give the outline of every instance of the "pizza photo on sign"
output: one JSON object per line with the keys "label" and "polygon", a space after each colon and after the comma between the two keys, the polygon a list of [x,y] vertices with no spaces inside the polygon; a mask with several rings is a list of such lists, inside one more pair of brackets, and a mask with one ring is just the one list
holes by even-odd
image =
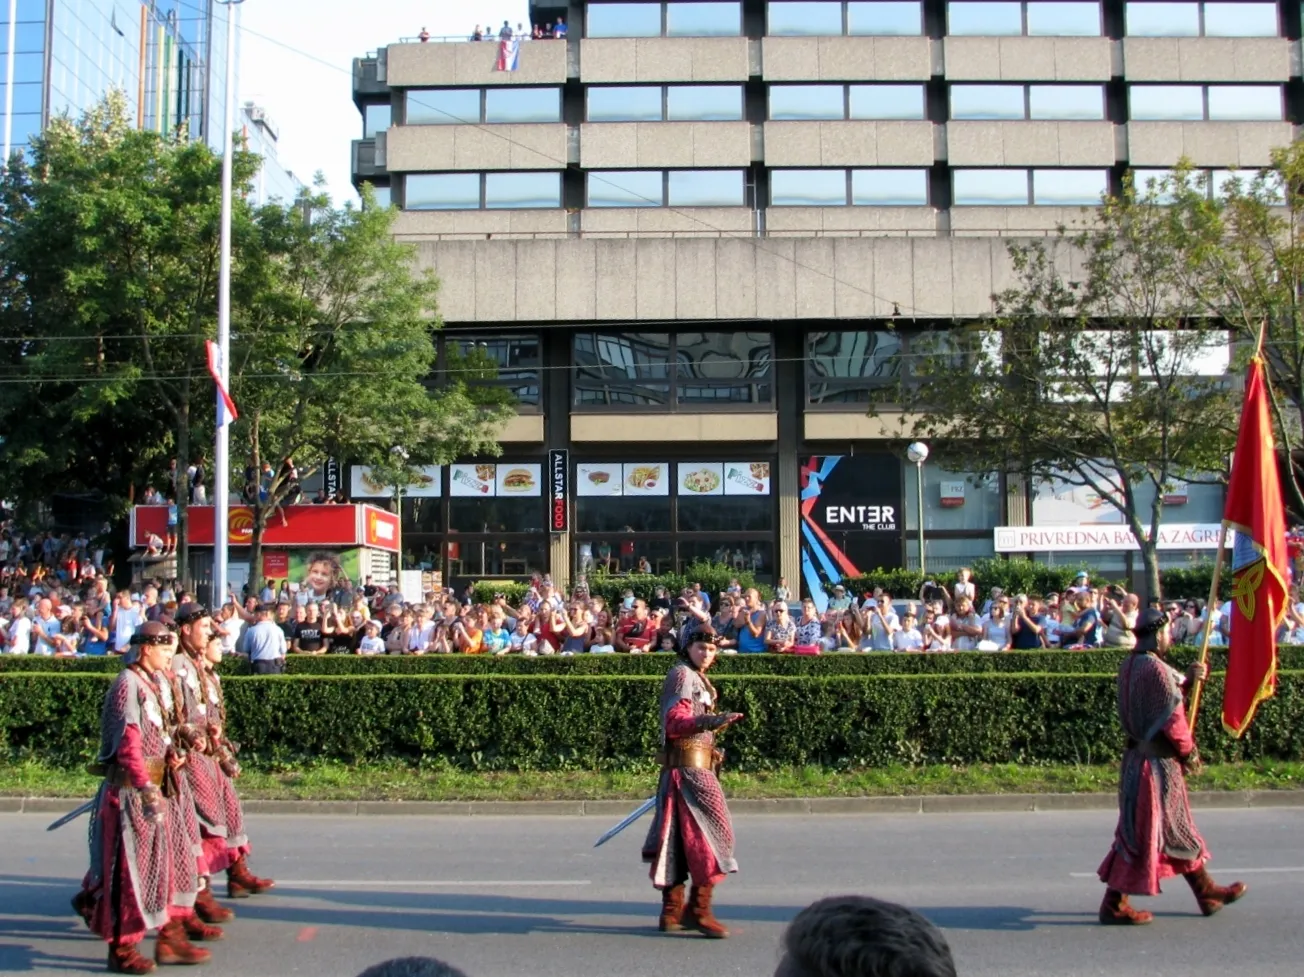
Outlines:
{"label": "pizza photo on sign", "polygon": [[[462,497],[494,496],[495,481],[494,476],[496,465],[474,465],[460,464],[451,466],[450,495]],[[487,474],[488,478],[481,477]]]}
{"label": "pizza photo on sign", "polygon": [[761,496],[770,494],[770,464],[766,462],[732,462],[724,464],[724,495],[744,495]]}

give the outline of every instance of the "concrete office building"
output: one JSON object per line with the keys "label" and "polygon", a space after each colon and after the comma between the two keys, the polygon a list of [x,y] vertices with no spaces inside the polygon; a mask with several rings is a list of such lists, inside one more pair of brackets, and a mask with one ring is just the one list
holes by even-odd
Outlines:
{"label": "concrete office building", "polygon": [[255,205],[277,201],[284,203],[292,203],[306,186],[294,174],[279,163],[277,156],[277,145],[279,138],[279,128],[269,116],[265,109],[251,102],[246,102],[241,108],[237,124],[248,150],[262,158],[263,163],[253,181],[251,200]]}
{"label": "concrete office building", "polygon": [[[371,181],[398,210],[397,232],[443,280],[444,353],[473,345],[492,352],[521,405],[497,467],[439,472],[438,496],[405,502],[404,549],[452,579],[548,570],[563,581],[594,565],[664,569],[715,556],[804,587],[856,567],[917,565],[916,467],[904,462],[898,414],[878,391],[908,369],[912,338],[991,311],[990,295],[1009,284],[1008,240],[1051,233],[1133,170],[1160,173],[1184,154],[1211,171],[1266,165],[1271,148],[1291,142],[1301,98],[1300,4],[1252,2],[858,0],[535,3],[532,22],[568,21],[568,39],[521,43],[518,71],[496,71],[497,43],[398,43],[354,61],[354,94],[365,123],[353,150],[355,182]],[[1037,488],[923,467],[929,567],[952,567],[995,552],[995,529],[1038,523]],[[1191,485],[1173,516],[1191,524],[1218,522],[1220,497]],[[563,520],[548,504],[550,451],[565,449]],[[1084,557],[1107,569],[1128,570],[1133,558],[1118,550]],[[1050,492],[1042,513],[1091,504]],[[515,493],[503,491],[501,472],[523,468]],[[519,486],[542,471],[542,495],[526,496]]]}

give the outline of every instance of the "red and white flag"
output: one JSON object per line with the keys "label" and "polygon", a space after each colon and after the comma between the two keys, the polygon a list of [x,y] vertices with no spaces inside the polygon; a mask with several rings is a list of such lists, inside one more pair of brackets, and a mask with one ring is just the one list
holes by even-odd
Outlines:
{"label": "red and white flag", "polygon": [[519,65],[520,39],[515,37],[500,40],[498,57],[495,66],[495,70],[502,71],[516,71]]}
{"label": "red and white flag", "polygon": [[221,357],[221,350],[214,341],[206,341],[207,360],[208,370],[216,385],[217,397],[217,423],[219,427],[228,425],[238,418],[236,407],[222,380]]}

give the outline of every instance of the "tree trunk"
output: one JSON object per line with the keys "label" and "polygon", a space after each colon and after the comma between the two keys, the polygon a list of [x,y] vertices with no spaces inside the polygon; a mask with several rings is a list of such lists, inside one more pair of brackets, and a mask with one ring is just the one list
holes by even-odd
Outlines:
{"label": "tree trunk", "polygon": [[264,534],[267,522],[267,507],[260,502],[253,504],[253,523],[250,550],[249,577],[251,592],[260,593],[262,589],[264,578],[262,565],[263,561],[263,544]]}
{"label": "tree trunk", "polygon": [[178,519],[177,528],[176,575],[182,587],[188,590],[193,589],[189,580],[188,525],[189,481],[187,473],[190,435],[190,382],[188,378],[182,380],[179,410],[180,421],[177,432],[177,461],[175,495]]}
{"label": "tree trunk", "polygon": [[1162,600],[1162,593],[1159,570],[1159,562],[1156,543],[1153,539],[1146,541],[1142,541],[1140,550],[1145,576],[1147,593],[1141,603],[1142,608],[1147,606],[1147,601]]}

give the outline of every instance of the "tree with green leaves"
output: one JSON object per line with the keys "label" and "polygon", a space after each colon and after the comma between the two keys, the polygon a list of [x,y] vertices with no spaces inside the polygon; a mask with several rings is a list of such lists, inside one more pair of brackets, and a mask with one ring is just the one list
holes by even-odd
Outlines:
{"label": "tree with green leaves", "polygon": [[[461,456],[498,455],[497,432],[514,411],[507,390],[476,381],[491,379],[496,372],[483,356],[449,355],[450,366],[435,384],[438,280],[415,270],[413,249],[392,239],[393,210],[376,206],[373,191],[367,186],[362,208],[332,209],[325,197],[305,197],[293,208],[264,208],[255,217],[256,251],[267,260],[246,266],[246,293],[234,312],[232,348],[232,393],[240,414],[232,435],[232,472],[254,513],[250,579],[259,580],[265,528],[298,487],[330,459],[370,466],[385,485],[410,485],[418,465],[447,464]],[[266,461],[272,475],[260,488],[257,484]]]}
{"label": "tree with green leaves", "polygon": [[1197,298],[1182,287],[1190,254],[1182,248],[1181,220],[1154,186],[1138,192],[1129,184],[1121,196],[1104,200],[1082,223],[1052,239],[1009,246],[1016,284],[995,297],[991,319],[916,341],[912,375],[900,392],[916,437],[929,440],[942,467],[979,474],[1003,473],[1032,482],[1057,481],[1088,488],[1117,510],[1138,540],[1150,596],[1160,595],[1156,542],[1163,515],[1165,491],[1176,481],[1222,480],[1235,435],[1236,403],[1225,369],[1229,341],[1227,328],[1204,317]]}
{"label": "tree with green leaves", "polygon": [[[132,127],[122,93],[113,93],[77,121],[57,117],[31,144],[29,163],[16,156],[0,184],[0,340],[4,346],[0,387],[0,424],[6,433],[0,448],[0,487],[8,497],[29,501],[47,498],[56,491],[104,492],[114,514],[124,514],[137,487],[151,482],[177,497],[180,521],[179,577],[186,578],[185,509],[188,496],[185,475],[195,445],[205,442],[212,429],[211,386],[205,382],[204,340],[216,333],[221,161],[206,145],[190,141],[183,130],[166,136]],[[234,176],[241,187],[256,173],[257,157],[239,152]],[[237,234],[248,229],[248,209],[242,204],[236,208]],[[180,485],[168,485],[169,460],[175,460]]]}

